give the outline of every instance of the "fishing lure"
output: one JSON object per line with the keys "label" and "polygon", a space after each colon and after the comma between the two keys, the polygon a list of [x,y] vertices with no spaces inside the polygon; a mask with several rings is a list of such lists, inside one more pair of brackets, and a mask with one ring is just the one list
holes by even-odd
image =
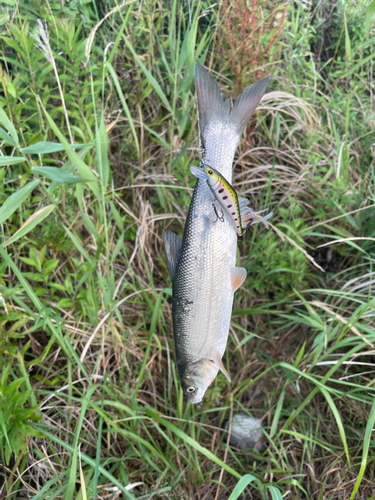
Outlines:
{"label": "fishing lure", "polygon": [[[193,175],[202,180],[206,180],[209,187],[217,200],[229,216],[236,229],[237,235],[242,236],[250,225],[268,220],[273,215],[273,211],[258,219],[258,215],[268,210],[267,208],[256,213],[248,206],[249,202],[246,198],[238,197],[236,190],[231,185],[219,172],[210,166],[202,162],[200,167],[191,166],[190,169]],[[218,214],[215,208],[214,208],[216,215]]]}

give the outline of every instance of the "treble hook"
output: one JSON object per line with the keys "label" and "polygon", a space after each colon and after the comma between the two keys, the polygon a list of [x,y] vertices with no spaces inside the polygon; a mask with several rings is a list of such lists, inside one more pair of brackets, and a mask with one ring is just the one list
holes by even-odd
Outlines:
{"label": "treble hook", "polygon": [[217,219],[213,222],[216,223],[218,219],[220,222],[224,222],[224,214],[222,209],[220,209],[221,213],[221,216],[219,216],[215,203],[213,201],[212,205],[217,218],[215,218]]}

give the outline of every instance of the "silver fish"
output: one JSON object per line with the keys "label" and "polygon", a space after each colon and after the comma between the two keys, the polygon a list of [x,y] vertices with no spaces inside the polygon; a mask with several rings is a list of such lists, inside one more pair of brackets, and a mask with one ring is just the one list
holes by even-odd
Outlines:
{"label": "silver fish", "polygon": [[[204,180],[198,179],[189,209],[182,240],[172,232],[164,231],[163,236],[167,262],[173,286],[172,310],[176,357],[183,392],[191,403],[200,403],[205,393],[220,369],[229,381],[231,381],[222,361],[228,338],[234,293],[246,278],[246,270],[236,266],[237,232],[227,218],[217,219],[214,208],[215,198]],[[204,153],[203,162],[210,165],[223,175],[230,184],[232,177],[232,165],[235,152],[244,129],[267,87],[270,77],[261,80],[246,88],[235,101],[232,111],[230,113],[230,99],[225,100],[216,82],[199,62],[196,67],[195,81],[198,98],[199,114]]]}

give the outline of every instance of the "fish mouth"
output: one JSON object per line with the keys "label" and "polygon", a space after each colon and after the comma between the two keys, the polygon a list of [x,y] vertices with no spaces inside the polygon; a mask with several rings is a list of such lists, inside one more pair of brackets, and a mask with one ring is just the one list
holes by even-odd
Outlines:
{"label": "fish mouth", "polygon": [[202,402],[203,397],[198,394],[194,398],[190,399],[189,398],[190,403],[194,404],[198,404],[198,403]]}

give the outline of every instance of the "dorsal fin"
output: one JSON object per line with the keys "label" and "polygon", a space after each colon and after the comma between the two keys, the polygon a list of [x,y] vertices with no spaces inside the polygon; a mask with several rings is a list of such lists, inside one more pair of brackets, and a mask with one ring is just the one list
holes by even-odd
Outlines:
{"label": "dorsal fin", "polygon": [[242,285],[246,278],[247,274],[247,273],[246,269],[240,267],[236,267],[231,270],[231,280],[232,288],[234,292]]}
{"label": "dorsal fin", "polygon": [[181,238],[171,231],[167,231],[163,230],[163,237],[164,247],[166,255],[168,268],[172,282],[173,282],[175,273],[179,259],[181,250],[182,242]]}

